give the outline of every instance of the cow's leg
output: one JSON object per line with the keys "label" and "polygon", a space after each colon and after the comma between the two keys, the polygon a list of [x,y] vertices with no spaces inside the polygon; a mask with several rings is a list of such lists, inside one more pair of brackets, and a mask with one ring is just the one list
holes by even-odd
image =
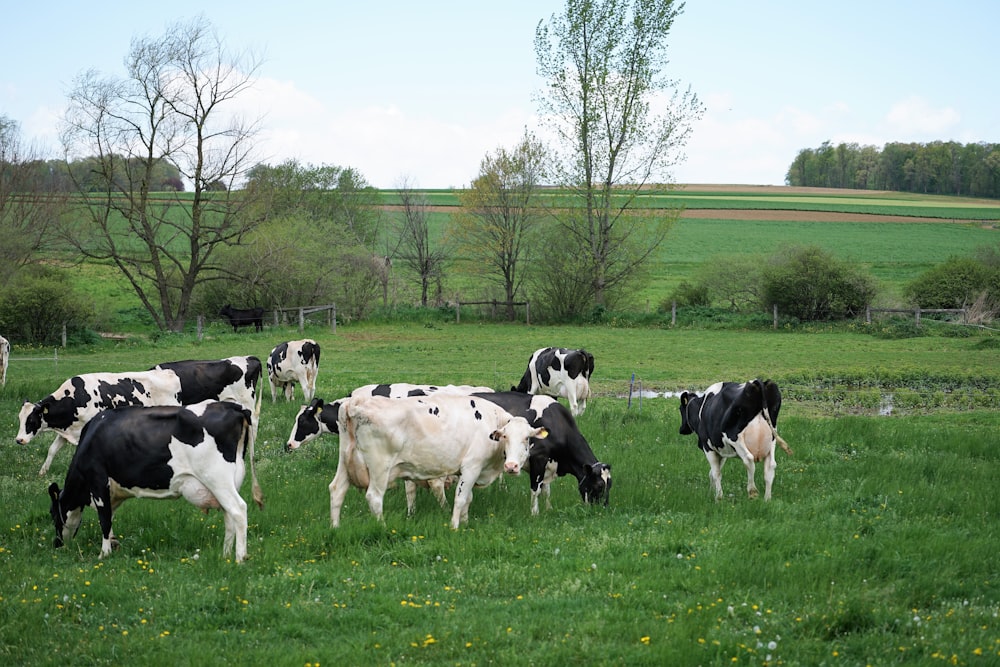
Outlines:
{"label": "cow's leg", "polygon": [[765,501],[771,500],[771,494],[772,484],[775,476],[776,462],[775,451],[773,442],[770,451],[764,462],[764,470],[765,492],[764,497]]}
{"label": "cow's leg", "polygon": [[372,513],[380,522],[384,522],[383,511],[383,505],[384,495],[387,485],[387,479],[388,475],[378,472],[370,470],[370,481],[365,495]]}
{"label": "cow's leg", "polygon": [[50,446],[45,460],[39,472],[39,476],[44,476],[48,471],[54,459],[54,457],[67,441],[62,435],[57,435]]}
{"label": "cow's leg", "polygon": [[749,498],[756,498],[759,494],[755,484],[755,462],[754,457],[747,448],[745,440],[745,432],[738,437],[736,442],[731,444],[732,446],[743,463],[747,472],[748,481],[747,482],[747,492]]}
{"label": "cow's leg", "polygon": [[217,497],[224,513],[225,534],[223,546],[223,558],[232,553],[235,545],[235,562],[239,563],[246,559],[247,551],[247,535],[248,523],[246,503],[235,490],[232,496],[225,499]]}
{"label": "cow's leg", "polygon": [[347,463],[342,459],[338,467],[336,474],[329,486],[330,498],[331,528],[335,528],[339,527],[341,509],[348,490],[350,486],[349,478],[347,470]]}
{"label": "cow's leg", "polygon": [[721,482],[722,476],[722,468],[726,460],[713,450],[705,451],[706,457],[710,465],[710,474],[709,472],[710,481],[714,494],[716,500],[720,500],[723,494]]}
{"label": "cow's leg", "polygon": [[406,497],[407,511],[407,516],[413,516],[415,508],[416,492],[417,486],[415,482],[411,480],[404,480],[404,488]]}
{"label": "cow's leg", "polygon": [[566,395],[568,400],[571,413],[574,417],[579,416],[582,412],[580,409],[575,392],[571,391]]}
{"label": "cow's leg", "polygon": [[315,394],[315,387],[317,375],[317,369],[307,369],[305,380],[302,385],[305,396],[305,401],[307,404],[311,402]]}
{"label": "cow's leg", "polygon": [[446,481],[445,478],[437,478],[428,481],[428,486],[442,508],[447,508],[448,502],[445,489],[446,485]]}
{"label": "cow's leg", "polygon": [[114,510],[106,477],[103,484],[96,480],[91,492],[91,501],[97,512],[102,532],[102,547],[100,557],[102,559],[111,554],[113,547],[113,541],[112,523]]}
{"label": "cow's leg", "polygon": [[452,515],[451,528],[457,530],[462,523],[468,520],[468,507],[472,502],[474,484],[479,474],[480,470],[467,470],[463,468],[461,472],[459,481],[456,488]]}
{"label": "cow's leg", "polygon": [[277,389],[275,380],[269,375],[268,381],[269,381],[270,390],[272,398],[272,402],[276,402],[276,389]]}
{"label": "cow's leg", "polygon": [[[294,397],[294,388],[295,384],[292,380],[284,383],[284,394],[286,401],[292,401]],[[307,404],[309,401],[307,398]]]}

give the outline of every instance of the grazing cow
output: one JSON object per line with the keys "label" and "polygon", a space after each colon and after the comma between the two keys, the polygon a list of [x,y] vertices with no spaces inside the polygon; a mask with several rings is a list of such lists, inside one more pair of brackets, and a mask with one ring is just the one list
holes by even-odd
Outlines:
{"label": "grazing cow", "polygon": [[39,472],[41,476],[47,472],[56,454],[67,441],[75,446],[79,442],[81,432],[85,425],[102,410],[129,405],[180,405],[181,382],[175,372],[162,370],[124,373],[93,373],[77,375],[66,380],[52,393],[35,403],[25,401],[19,414],[19,429],[16,439],[17,444],[25,445],[40,432],[51,430],[57,434],[48,451],[47,457]]}
{"label": "grazing cow", "polygon": [[6,381],[7,369],[9,361],[10,343],[6,338],[0,336],[0,384],[5,385]]}
{"label": "grazing cow", "polygon": [[220,311],[220,315],[227,318],[236,333],[238,328],[244,326],[254,326],[257,332],[262,331],[264,310],[261,306],[247,309],[234,309],[228,303]]}
{"label": "grazing cow", "polygon": [[[295,424],[285,447],[286,451],[294,450],[325,433],[339,434],[337,422],[339,406],[345,398],[331,403],[325,403],[321,398],[312,400],[309,405],[302,406],[296,417]],[[474,393],[493,392],[489,387],[464,385],[420,385],[403,383],[371,384],[356,388],[351,392],[350,396],[381,396],[391,398],[398,398],[420,396],[428,396],[434,394],[468,395]]]}
{"label": "grazing cow", "polygon": [[475,395],[497,404],[512,415],[524,417],[533,427],[544,427],[548,434],[545,439],[532,441],[529,457],[529,475],[532,497],[532,515],[538,515],[538,497],[544,490],[546,498],[546,509],[551,509],[551,483],[556,476],[573,475],[578,481],[578,488],[584,503],[597,503],[602,501],[607,507],[612,483],[611,466],[598,460],[587,441],[579,430],[569,410],[554,398],[547,396],[534,396],[518,392],[492,392]]}
{"label": "grazing cow", "polygon": [[267,369],[272,401],[276,401],[276,389],[281,388],[287,400],[293,400],[295,382],[301,386],[306,402],[312,401],[315,391],[315,386],[321,352],[319,344],[309,338],[281,343],[273,348],[267,359]]}
{"label": "grazing cow", "polygon": [[[310,404],[302,407],[296,417],[295,423],[286,445],[286,451],[294,450],[325,433],[338,434],[338,417],[341,400],[325,404],[322,398],[314,398]],[[420,385],[398,383],[365,385],[352,391],[352,396],[383,396],[391,398],[400,398],[410,396],[424,396],[436,393],[466,395],[476,392],[486,392],[491,391],[488,387],[461,385]],[[455,481],[454,475],[442,478],[418,481],[404,480],[408,516],[414,513],[417,486],[424,486],[430,489],[442,507],[448,507],[445,492]],[[350,484],[362,490],[368,487],[368,472],[356,454],[348,469]]]}
{"label": "grazing cow", "polygon": [[151,370],[166,370],[174,372],[179,378],[181,389],[179,399],[180,405],[188,405],[207,400],[233,401],[248,409],[253,410],[257,400],[257,387],[260,382],[263,368],[260,360],[254,356],[235,356],[218,360],[189,360],[160,363]]}
{"label": "grazing cow", "polygon": [[756,462],[764,461],[765,500],[770,500],[775,470],[775,443],[780,444],[787,454],[793,454],[787,444],[777,433],[776,428],[781,401],[778,385],[771,380],[763,381],[756,379],[745,383],[725,382],[716,383],[701,393],[682,392],[680,399],[681,426],[679,432],[683,435],[697,433],[699,447],[703,450],[710,465],[710,479],[717,501],[722,497],[721,472],[726,459],[737,457],[743,462],[748,474],[747,490],[750,498],[759,495],[754,480]]}
{"label": "grazing cow", "polygon": [[524,418],[511,416],[495,404],[473,396],[435,394],[430,396],[393,399],[379,396],[346,398],[340,406],[338,428],[341,434],[340,457],[337,473],[330,485],[332,527],[339,526],[341,508],[350,482],[348,469],[356,451],[369,476],[366,498],[373,514],[381,521],[384,492],[395,478],[426,480],[459,474],[450,526],[455,530],[467,519],[474,486],[486,486],[502,473],[518,474],[527,459],[530,440],[544,438],[544,429],[531,427]]}
{"label": "grazing cow", "polygon": [[510,390],[531,394],[543,394],[556,397],[562,396],[568,400],[572,414],[578,416],[584,413],[590,392],[589,380],[594,370],[594,359],[592,354],[582,349],[577,350],[550,347],[537,350],[532,354],[525,372],[519,384]]}
{"label": "grazing cow", "polygon": [[240,562],[246,558],[247,505],[239,493],[245,474],[245,459],[249,450],[253,498],[262,509],[263,498],[256,475],[250,411],[232,402],[206,401],[188,406],[126,407],[103,411],[87,424],[66,476],[62,491],[55,482],[50,485],[51,513],[55,526],[57,548],[76,534],[85,507],[92,505],[98,514],[103,537],[100,558],[110,555],[114,541],[112,522],[114,512],[124,500],[134,497],[169,499],[183,497],[200,509],[220,508],[224,513],[225,535],[222,554],[227,557],[235,548],[235,561]]}
{"label": "grazing cow", "polygon": [[77,445],[84,425],[102,410],[127,405],[180,405],[197,403],[206,400],[230,400],[253,412],[255,430],[259,411],[259,395],[257,390],[262,368],[260,360],[251,356],[211,361],[180,361],[164,363],[144,372],[83,374],[66,380],[57,390],[37,403],[24,402],[20,414],[20,428],[17,437],[18,444],[25,444],[41,431],[52,430],[57,433],[39,474],[44,475],[48,470],[56,454],[66,442]]}

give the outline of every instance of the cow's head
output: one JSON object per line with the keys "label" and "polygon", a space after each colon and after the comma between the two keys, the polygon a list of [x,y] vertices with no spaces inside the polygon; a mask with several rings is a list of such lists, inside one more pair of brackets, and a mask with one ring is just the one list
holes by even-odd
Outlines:
{"label": "cow's head", "polygon": [[527,461],[532,439],[539,440],[548,437],[548,432],[544,427],[534,428],[522,417],[513,417],[502,427],[493,432],[490,438],[503,444],[504,460],[504,472],[513,475],[518,475]]}
{"label": "cow's head", "polygon": [[291,433],[285,447],[286,451],[294,450],[325,433],[339,434],[339,430],[337,421],[341,400],[328,404],[324,403],[323,398],[315,398],[307,405],[302,407],[297,416]]}
{"label": "cow's head", "polygon": [[43,429],[44,425],[43,421],[44,413],[44,409],[41,404],[33,403],[26,400],[23,404],[19,414],[19,431],[16,437],[16,442],[22,445],[26,444]]}
{"label": "cow's head", "polygon": [[702,399],[695,393],[684,391],[680,397],[680,407],[681,423],[679,431],[680,435],[685,435],[693,433],[698,423],[698,408]]}
{"label": "cow's head", "polygon": [[585,473],[583,478],[579,483],[579,489],[584,503],[598,503],[603,501],[604,506],[608,505],[612,481],[610,465],[601,462],[597,462],[585,467]]}

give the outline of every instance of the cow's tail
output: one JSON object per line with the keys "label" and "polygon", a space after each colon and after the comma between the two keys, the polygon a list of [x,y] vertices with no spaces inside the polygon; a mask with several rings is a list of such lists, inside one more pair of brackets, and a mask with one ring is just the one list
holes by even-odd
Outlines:
{"label": "cow's tail", "polygon": [[261,402],[262,392],[258,392],[257,400],[251,420],[250,426],[248,430],[248,445],[250,460],[252,487],[252,495],[253,499],[262,511],[264,507],[264,497],[256,474],[255,463],[255,443],[257,438],[261,406]]}
{"label": "cow's tail", "polygon": [[794,456],[793,452],[785,440],[777,433],[776,429],[771,419],[766,405],[763,409],[763,415],[771,431],[773,437],[777,443],[785,452],[788,456]]}

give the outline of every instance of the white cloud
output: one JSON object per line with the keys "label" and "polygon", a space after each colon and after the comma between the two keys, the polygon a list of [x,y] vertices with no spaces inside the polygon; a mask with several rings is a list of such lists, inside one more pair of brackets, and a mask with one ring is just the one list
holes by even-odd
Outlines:
{"label": "white cloud", "polygon": [[912,96],[894,104],[890,109],[885,118],[894,133],[902,136],[911,135],[918,135],[922,136],[931,135],[938,138],[947,134],[948,130],[958,125],[960,121],[960,114],[954,109],[950,107],[932,108],[926,100],[917,96]]}

